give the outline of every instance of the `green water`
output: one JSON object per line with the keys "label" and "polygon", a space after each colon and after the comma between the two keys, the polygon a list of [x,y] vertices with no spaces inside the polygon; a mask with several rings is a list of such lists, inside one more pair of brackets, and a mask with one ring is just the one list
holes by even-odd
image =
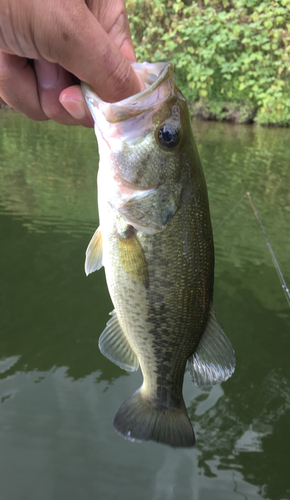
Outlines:
{"label": "green water", "polygon": [[194,450],[175,450],[153,443],[142,444],[127,442],[114,432],[112,419],[120,405],[141,383],[140,372],[128,375],[101,355],[98,349],[98,339],[112,309],[102,270],[86,278],[84,272],[84,255],[88,242],[98,223],[96,192],[97,148],[93,131],[59,126],[52,123],[34,123],[12,112],[0,112],[0,231],[1,245],[0,274],[0,500],[114,500],[181,500],[290,499],[289,451],[290,447],[290,310],[284,295],[262,232],[247,198],[225,219],[231,210],[246,192],[250,191],[286,281],[290,286],[290,130],[259,128],[195,122],[193,127],[207,179],[216,247],[215,310],[236,350],[237,365],[235,375],[227,383],[202,391],[191,384],[189,374],[185,375],[184,394],[197,439]]}

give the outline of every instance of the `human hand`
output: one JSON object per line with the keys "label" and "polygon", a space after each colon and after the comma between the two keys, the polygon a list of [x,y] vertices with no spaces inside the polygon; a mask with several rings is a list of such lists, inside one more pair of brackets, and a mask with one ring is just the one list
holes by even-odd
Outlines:
{"label": "human hand", "polygon": [[38,120],[50,119],[63,124],[81,124],[85,126],[93,126],[92,118],[88,110],[79,85],[75,85],[79,79],[88,83],[103,100],[110,102],[121,100],[140,91],[141,83],[128,61],[136,61],[135,53],[133,48],[124,0],[0,0],[0,103],[5,103],[31,119]]}

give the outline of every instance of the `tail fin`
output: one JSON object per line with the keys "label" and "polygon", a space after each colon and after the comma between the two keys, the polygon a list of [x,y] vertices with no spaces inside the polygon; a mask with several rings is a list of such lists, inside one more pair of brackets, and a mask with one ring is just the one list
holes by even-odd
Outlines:
{"label": "tail fin", "polygon": [[173,447],[193,447],[195,443],[195,438],[193,429],[188,416],[184,402],[180,408],[174,408],[170,409],[157,407],[153,402],[142,396],[142,390],[140,389],[129,398],[120,407],[114,418],[114,426],[119,433],[123,435],[126,439],[133,441],[147,441],[151,440],[169,445]]}

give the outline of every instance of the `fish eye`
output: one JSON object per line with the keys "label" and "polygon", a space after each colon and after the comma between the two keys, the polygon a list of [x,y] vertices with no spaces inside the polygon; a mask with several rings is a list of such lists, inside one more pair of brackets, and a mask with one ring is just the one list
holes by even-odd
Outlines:
{"label": "fish eye", "polygon": [[161,126],[158,132],[158,140],[161,145],[164,146],[169,149],[173,148],[179,144],[180,140],[180,132],[179,128],[175,127],[174,126],[169,124],[166,124]]}

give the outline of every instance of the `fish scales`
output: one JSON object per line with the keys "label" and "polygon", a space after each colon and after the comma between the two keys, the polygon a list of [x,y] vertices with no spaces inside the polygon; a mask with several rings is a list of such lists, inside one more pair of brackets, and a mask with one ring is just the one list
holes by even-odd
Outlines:
{"label": "fish scales", "polygon": [[145,91],[119,103],[109,104],[103,102],[84,84],[83,91],[94,119],[100,154],[98,181],[98,194],[100,225],[89,245],[86,258],[86,270],[88,274],[104,265],[108,287],[115,308],[99,342],[101,351],[110,359],[123,368],[134,371],[140,365],[143,376],[143,384],[119,409],[114,420],[115,429],[128,439],[139,441],[155,440],[175,447],[195,445],[195,436],[184,404],[182,389],[185,370],[187,364],[194,383],[199,386],[212,385],[227,379],[234,371],[235,364],[234,351],[215,315],[213,305],[214,248],[206,185],[191,129],[188,110],[185,100],[174,83],[171,63],[133,64],[143,81],[151,82]]}
{"label": "fish scales", "polygon": [[[209,217],[204,221],[208,228],[209,238],[196,243],[207,228],[200,229],[200,223],[196,224],[195,220],[200,218],[190,200],[190,191],[188,187],[188,208],[186,203],[178,212],[174,224],[169,222],[165,230],[154,237],[141,232],[136,233],[144,251],[145,259],[147,265],[149,286],[145,288],[142,283],[136,291],[136,282],[130,280],[122,265],[118,249],[117,238],[112,238],[109,254],[113,262],[112,271],[107,277],[109,290],[117,311],[120,311],[118,317],[132,347],[136,353],[145,379],[151,381],[150,392],[144,389],[148,397],[155,397],[158,390],[158,381],[163,366],[170,366],[166,371],[169,394],[175,391],[176,380],[183,379],[186,360],[194,350],[203,331],[210,303],[210,293],[204,293],[204,280],[210,280],[213,269],[209,265],[206,276],[204,261],[213,261],[212,252],[211,224]],[[192,241],[185,244],[183,236],[185,230]],[[148,342],[151,344],[154,356],[148,354]],[[128,298],[128,293],[136,297],[133,305]],[[153,385],[152,372],[156,373],[156,381]],[[191,251],[192,245],[196,248],[195,253]],[[172,267],[172,273],[168,274],[168,269]],[[112,210],[112,218],[117,217]],[[183,373],[177,375],[178,370]]]}

